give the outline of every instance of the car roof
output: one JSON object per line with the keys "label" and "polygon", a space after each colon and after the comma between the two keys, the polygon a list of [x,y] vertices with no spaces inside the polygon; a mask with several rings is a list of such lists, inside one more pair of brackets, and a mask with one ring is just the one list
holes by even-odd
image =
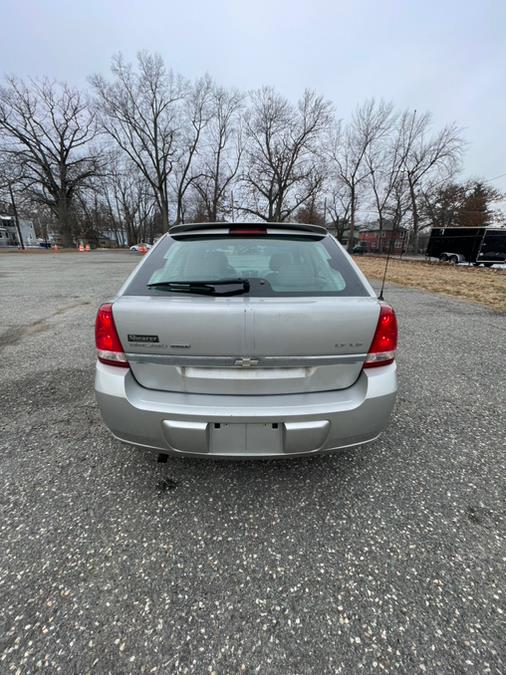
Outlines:
{"label": "car roof", "polygon": [[218,222],[212,223],[188,223],[175,225],[169,228],[169,235],[192,232],[193,231],[233,229],[254,228],[262,228],[280,230],[308,232],[322,236],[328,235],[328,231],[325,227],[317,225],[300,223],[289,223],[285,222],[281,223],[267,222],[258,223],[246,222],[234,223]]}

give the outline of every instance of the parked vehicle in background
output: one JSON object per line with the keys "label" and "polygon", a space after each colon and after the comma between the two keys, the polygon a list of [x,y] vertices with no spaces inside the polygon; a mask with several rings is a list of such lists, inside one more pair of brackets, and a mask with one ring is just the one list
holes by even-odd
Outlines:
{"label": "parked vehicle in background", "polygon": [[506,229],[487,227],[450,227],[446,228],[432,228],[426,252],[426,256],[438,258],[441,262],[462,263],[466,262],[478,265],[482,264],[488,267],[506,262]]}
{"label": "parked vehicle in background", "polygon": [[353,249],[353,254],[359,255],[363,255],[368,252],[367,251],[367,245],[364,241],[363,243],[359,243],[354,246]]}
{"label": "parked vehicle in background", "polygon": [[106,425],[119,440],[162,452],[204,457],[283,457],[324,452],[373,441],[385,427],[394,404],[397,389],[395,356],[398,329],[393,308],[379,301],[366,279],[340,244],[322,226],[295,224],[215,224],[183,224],[172,227],[130,276],[113,301],[99,308],[96,325],[96,396]]}
{"label": "parked vehicle in background", "polygon": [[130,251],[133,252],[144,252],[152,248],[152,245],[145,243],[139,243],[130,247]]}

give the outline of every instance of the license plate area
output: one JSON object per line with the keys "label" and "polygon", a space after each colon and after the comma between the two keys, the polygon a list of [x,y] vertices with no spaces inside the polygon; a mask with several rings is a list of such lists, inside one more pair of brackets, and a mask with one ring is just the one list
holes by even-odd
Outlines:
{"label": "license plate area", "polygon": [[260,455],[281,454],[283,450],[282,424],[274,423],[211,423],[209,438],[209,454],[228,455],[236,455],[251,454]]}

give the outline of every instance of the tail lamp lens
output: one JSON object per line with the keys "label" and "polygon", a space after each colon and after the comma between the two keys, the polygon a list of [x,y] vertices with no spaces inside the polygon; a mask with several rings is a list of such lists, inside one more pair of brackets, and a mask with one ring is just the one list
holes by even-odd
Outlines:
{"label": "tail lamp lens", "polygon": [[229,233],[231,235],[243,235],[247,236],[254,235],[263,235],[267,234],[267,229],[260,227],[247,227],[245,228],[230,228]]}
{"label": "tail lamp lens", "polygon": [[122,367],[129,367],[129,365],[118,335],[114,321],[112,309],[112,304],[104,304],[99,308],[96,319],[95,328],[95,337],[98,360],[105,364]]}
{"label": "tail lamp lens", "polygon": [[390,364],[394,361],[397,344],[398,333],[396,316],[393,308],[386,304],[381,304],[379,317],[374,337],[364,364],[364,368],[376,367]]}

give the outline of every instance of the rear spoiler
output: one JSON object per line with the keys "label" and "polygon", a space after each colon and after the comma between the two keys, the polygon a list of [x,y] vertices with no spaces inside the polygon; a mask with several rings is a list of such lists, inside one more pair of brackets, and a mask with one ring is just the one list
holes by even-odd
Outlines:
{"label": "rear spoiler", "polygon": [[206,232],[220,234],[227,234],[236,229],[241,230],[250,229],[264,229],[270,234],[281,233],[280,231],[293,231],[310,234],[322,237],[328,234],[328,230],[324,227],[317,225],[297,223],[273,223],[269,222],[255,223],[234,223],[219,222],[215,223],[196,223],[173,225],[169,230],[169,235],[189,234],[195,232],[203,233]]}

